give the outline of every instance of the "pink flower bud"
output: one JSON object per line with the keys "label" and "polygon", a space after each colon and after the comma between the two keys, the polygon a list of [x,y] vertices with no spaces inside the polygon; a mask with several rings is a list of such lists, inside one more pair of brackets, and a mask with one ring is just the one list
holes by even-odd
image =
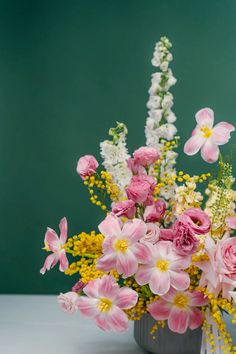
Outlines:
{"label": "pink flower bud", "polygon": [[83,179],[96,173],[96,170],[99,164],[98,163],[95,157],[91,155],[85,155],[78,160],[77,167],[77,172],[80,176]]}

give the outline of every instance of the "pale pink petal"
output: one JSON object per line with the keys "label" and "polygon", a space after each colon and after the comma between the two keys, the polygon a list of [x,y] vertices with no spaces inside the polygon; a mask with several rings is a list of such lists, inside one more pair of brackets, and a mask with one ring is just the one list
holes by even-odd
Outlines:
{"label": "pale pink petal", "polygon": [[105,219],[105,220],[100,223],[98,227],[101,233],[105,236],[114,236],[121,233],[121,221],[115,216],[111,214],[109,214]]}
{"label": "pale pink petal", "polygon": [[128,249],[125,253],[119,252],[117,254],[117,258],[116,269],[119,274],[123,274],[123,278],[125,278],[129,277],[133,275],[137,272],[138,268],[138,263],[136,258],[133,253],[129,250]]}
{"label": "pale pink petal", "polygon": [[103,275],[103,276],[100,280],[98,288],[99,296],[101,297],[108,298],[111,300],[113,300],[116,296],[116,295],[119,290],[118,282],[117,284],[115,278],[112,277],[107,275]]}
{"label": "pale pink petal", "polygon": [[138,284],[142,286],[143,285],[148,284],[150,281],[153,270],[150,266],[146,265],[141,265],[143,266],[139,266],[139,268],[136,274],[135,275],[135,279]]}
{"label": "pale pink petal", "polygon": [[132,243],[134,243],[138,241],[145,235],[147,231],[147,227],[145,223],[142,220],[138,219],[134,219],[131,221],[129,221],[125,223],[122,231],[122,235],[126,236]]}
{"label": "pale pink petal", "polygon": [[220,127],[220,128],[228,130],[230,133],[234,131],[235,131],[235,126],[227,122],[221,122],[217,124],[216,124],[214,128],[216,128]]}
{"label": "pale pink petal", "polygon": [[202,323],[204,319],[204,315],[202,311],[196,308],[192,308],[190,312],[189,326],[191,330],[193,330],[199,327]]}
{"label": "pale pink petal", "polygon": [[164,320],[168,319],[170,313],[171,305],[161,299],[154,302],[152,302],[148,305],[148,309],[152,317],[157,320]]}
{"label": "pale pink petal", "polygon": [[103,253],[110,253],[114,251],[114,245],[116,239],[118,239],[114,236],[106,236],[103,242],[102,248],[103,246]]}
{"label": "pale pink petal", "polygon": [[190,156],[194,155],[199,152],[199,151],[203,145],[206,140],[204,137],[199,134],[196,134],[187,140],[187,141],[184,146],[184,153]]}
{"label": "pale pink petal", "polygon": [[83,288],[83,292],[89,297],[94,298],[99,298],[99,287],[101,280],[102,279],[97,279],[89,281],[87,285]]}
{"label": "pale pink petal", "polygon": [[92,318],[99,314],[99,311],[98,306],[99,300],[97,299],[89,298],[85,296],[80,296],[78,300],[78,307],[80,311],[84,316]]}
{"label": "pale pink petal", "polygon": [[204,161],[208,162],[209,163],[213,163],[217,161],[219,156],[219,149],[217,145],[210,139],[208,139],[205,143],[201,150],[201,155]]}
{"label": "pale pink petal", "polygon": [[108,331],[112,329],[111,328],[110,324],[108,320],[108,317],[106,313],[99,313],[95,318],[96,325],[101,329],[104,331]]}
{"label": "pale pink petal", "polygon": [[156,270],[156,271],[152,273],[149,285],[150,288],[153,293],[158,295],[161,296],[165,294],[169,291],[170,287],[170,277],[169,272],[163,272]]}
{"label": "pale pink petal", "polygon": [[170,280],[171,286],[175,288],[177,290],[184,290],[188,288],[190,284],[190,279],[188,273],[183,271],[176,272],[174,271],[170,271]]}
{"label": "pale pink petal", "polygon": [[96,268],[103,271],[109,271],[115,269],[116,265],[116,254],[114,253],[109,253],[104,255],[98,259],[96,264]]}
{"label": "pale pink petal", "polygon": [[67,223],[67,219],[65,217],[63,218],[62,218],[59,224],[60,232],[60,240],[61,244],[63,244],[64,245],[67,239],[67,231],[68,227]]}
{"label": "pale pink petal", "polygon": [[205,296],[202,292],[196,291],[192,291],[194,292],[188,292],[189,296],[189,306],[203,306],[207,304],[208,304],[209,301],[207,296]]}
{"label": "pale pink petal", "polygon": [[40,269],[40,273],[43,274],[45,274],[46,270],[49,270],[55,266],[59,260],[59,256],[57,254],[53,253],[46,257],[43,267]]}
{"label": "pale pink petal", "polygon": [[236,229],[236,215],[232,216],[226,217],[225,221],[227,226],[233,229]]}
{"label": "pale pink petal", "polygon": [[60,242],[57,233],[52,229],[48,227],[46,232],[44,241],[47,248],[47,245],[51,251],[54,252],[58,252],[60,249]]}
{"label": "pale pink petal", "polygon": [[65,250],[64,249],[62,250],[61,251],[59,256],[60,264],[59,270],[62,272],[63,272],[68,269],[69,264],[68,261]]}
{"label": "pale pink petal", "polygon": [[184,269],[188,268],[191,262],[191,256],[180,256],[176,254],[175,253],[171,259],[170,268],[172,270]]}
{"label": "pale pink petal", "polygon": [[108,314],[108,320],[110,325],[112,329],[118,332],[123,332],[128,330],[128,326],[129,322],[127,315],[118,307],[116,306],[112,306],[112,307]]}
{"label": "pale pink petal", "polygon": [[133,307],[136,305],[138,298],[138,296],[137,292],[127,287],[123,287],[118,290],[114,303],[115,301],[115,305],[121,308],[122,309],[128,309]]}
{"label": "pale pink petal", "polygon": [[171,303],[173,303],[173,300],[177,292],[174,288],[170,288],[170,290],[162,297],[164,301]]}
{"label": "pale pink petal", "polygon": [[173,241],[174,235],[174,231],[171,229],[160,229],[160,240],[171,241]]}
{"label": "pale pink petal", "polygon": [[203,108],[196,113],[195,117],[197,122],[200,127],[205,126],[211,128],[213,127],[214,119],[214,113],[212,109],[208,108]]}
{"label": "pale pink petal", "polygon": [[168,325],[171,331],[182,334],[185,333],[188,327],[189,323],[189,319],[190,315],[189,311],[179,309],[175,307],[172,307],[168,320]]}
{"label": "pale pink petal", "polygon": [[138,262],[143,263],[147,263],[151,260],[151,256],[149,248],[145,244],[137,243],[133,245],[130,248],[134,254],[138,261]]}

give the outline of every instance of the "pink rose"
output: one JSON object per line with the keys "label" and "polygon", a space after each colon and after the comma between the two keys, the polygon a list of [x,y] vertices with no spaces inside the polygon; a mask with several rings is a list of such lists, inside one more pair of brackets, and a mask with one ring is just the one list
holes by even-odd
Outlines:
{"label": "pink rose", "polygon": [[218,241],[216,252],[216,257],[218,264],[218,270],[219,268],[221,274],[224,274],[228,276],[232,276],[236,277],[236,237],[228,237],[228,234],[226,234],[223,239],[219,242]]}
{"label": "pink rose", "polygon": [[145,168],[139,164],[138,164],[134,158],[129,158],[127,161],[127,165],[129,169],[130,169],[132,173],[136,175],[137,174],[145,174],[146,172]]}
{"label": "pink rose", "polygon": [[146,223],[147,228],[147,232],[146,235],[139,241],[146,243],[156,244],[159,240],[160,233],[160,229],[156,224],[152,223]]}
{"label": "pink rose", "polygon": [[187,210],[180,216],[179,220],[187,222],[190,226],[196,235],[197,234],[205,234],[209,232],[211,227],[211,222],[209,216],[203,211],[199,208],[191,208]]}
{"label": "pink rose", "polygon": [[77,172],[80,176],[83,179],[96,173],[96,170],[99,164],[98,163],[95,157],[91,155],[85,155],[78,160],[77,167]]}
{"label": "pink rose", "polygon": [[177,253],[184,256],[185,255],[191,255],[196,252],[198,247],[199,241],[196,237],[192,229],[188,223],[187,222],[178,220],[175,224],[174,226],[173,235],[173,244]]}
{"label": "pink rose", "polygon": [[129,200],[130,199],[137,203],[143,203],[147,201],[149,202],[147,203],[151,203],[153,198],[152,195],[153,191],[155,187],[155,181],[153,177],[143,174],[141,175],[133,176],[129,185],[126,189],[126,193]]}
{"label": "pink rose", "polygon": [[119,217],[121,216],[125,216],[130,219],[132,219],[134,216],[136,212],[135,202],[132,200],[123,200],[125,201],[118,202],[113,205],[112,209],[112,213]]}
{"label": "pink rose", "polygon": [[79,280],[72,288],[72,292],[80,293],[86,285],[86,284],[81,281],[83,280]]}
{"label": "pink rose", "polygon": [[58,297],[58,302],[61,307],[64,311],[68,313],[73,314],[78,311],[79,307],[78,306],[79,295],[75,292],[68,292],[66,293],[61,293]]}
{"label": "pink rose", "polygon": [[166,203],[161,199],[158,200],[158,201],[151,205],[146,206],[144,214],[144,220],[148,222],[154,222],[158,221],[163,218],[166,208]]}
{"label": "pink rose", "polygon": [[156,162],[158,159],[160,155],[159,156],[158,150],[152,147],[148,147],[144,146],[146,147],[141,147],[138,149],[134,151],[133,155],[136,163],[145,167],[146,167]]}

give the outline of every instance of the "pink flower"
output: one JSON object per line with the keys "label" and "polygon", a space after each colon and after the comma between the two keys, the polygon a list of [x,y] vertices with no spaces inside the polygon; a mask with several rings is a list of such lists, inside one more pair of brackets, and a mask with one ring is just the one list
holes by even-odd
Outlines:
{"label": "pink flower", "polygon": [[119,217],[121,216],[125,216],[130,219],[132,219],[135,215],[136,211],[135,202],[132,200],[126,200],[119,202],[115,203],[112,207],[112,213]]}
{"label": "pink flower", "polygon": [[149,304],[148,308],[150,313],[155,320],[168,320],[168,326],[171,331],[181,334],[185,333],[188,327],[193,330],[199,327],[202,323],[204,319],[204,315],[202,311],[196,307],[199,307],[206,305],[208,303],[208,299],[200,292],[195,291],[191,292],[187,291],[181,292],[170,288],[170,291],[160,299],[156,301]]}
{"label": "pink flower", "polygon": [[129,169],[130,169],[133,174],[145,174],[146,172],[145,168],[139,164],[138,164],[134,158],[129,158],[127,161],[127,165]]}
{"label": "pink flower", "polygon": [[139,269],[135,276],[137,283],[142,286],[142,285],[149,284],[151,291],[155,294],[162,296],[168,292],[171,286],[178,290],[183,290],[187,289],[190,283],[189,274],[182,269],[186,269],[190,265],[191,259],[190,257],[178,255],[175,251],[171,242],[167,241],[160,241],[155,245],[149,245],[151,260],[148,264],[139,266]]}
{"label": "pink flower", "polygon": [[186,222],[187,222],[195,234],[207,234],[210,230],[211,226],[211,222],[209,216],[203,211],[199,208],[189,208],[180,216],[179,220]]}
{"label": "pink flower", "polygon": [[58,237],[57,233],[52,229],[48,227],[46,232],[44,241],[45,245],[45,249],[48,251],[52,251],[53,253],[48,256],[47,257],[43,266],[40,271],[41,274],[45,274],[46,270],[50,270],[50,268],[52,268],[59,262],[60,262],[60,266],[59,268],[61,272],[64,272],[68,267],[68,261],[66,255],[65,249],[63,247],[66,242],[67,238],[67,220],[64,216],[64,218],[62,218],[59,224],[60,232],[60,237]]}
{"label": "pink flower", "polygon": [[81,281],[83,280],[79,280],[72,288],[72,292],[80,293],[86,285],[86,284]]}
{"label": "pink flower", "polygon": [[193,132],[192,136],[186,143],[184,147],[184,151],[186,154],[191,156],[197,153],[201,148],[201,155],[204,160],[209,163],[212,163],[218,160],[219,154],[219,145],[224,145],[229,141],[230,137],[230,133],[236,129],[233,125],[226,122],[222,122],[218,123],[215,127],[213,127],[214,119],[214,112],[209,108],[204,108],[197,112],[196,117],[197,125]]}
{"label": "pink flower", "polygon": [[160,229],[156,224],[152,223],[146,223],[147,229],[146,235],[142,237],[141,242],[155,244],[159,241],[160,233]]}
{"label": "pink flower", "polygon": [[158,199],[154,204],[146,206],[144,214],[144,220],[148,222],[154,222],[158,221],[164,217],[165,212],[166,208],[166,204],[162,199]]}
{"label": "pink flower", "polygon": [[146,167],[154,163],[158,160],[160,155],[159,154],[158,150],[156,148],[150,147],[144,146],[146,147],[140,147],[139,149],[135,150],[133,154],[135,162],[140,165]]}
{"label": "pink flower", "polygon": [[226,233],[223,238],[215,243],[213,239],[209,235],[206,239],[205,244],[205,250],[209,258],[209,261],[196,262],[195,264],[202,270],[202,274],[199,286],[207,286],[209,292],[214,294],[217,297],[222,290],[222,296],[230,301],[230,291],[234,290],[236,286],[236,238],[232,237],[230,238],[228,233]]}
{"label": "pink flower", "polygon": [[133,290],[127,287],[118,288],[119,287],[114,278],[107,275],[105,275],[100,279],[98,278],[89,282],[84,289],[84,293],[88,296],[81,296],[79,299],[79,308],[81,313],[86,317],[93,318],[98,326],[104,331],[113,330],[120,332],[128,330],[128,318],[123,310],[132,308],[136,305],[138,298],[138,294]]}
{"label": "pink flower", "polygon": [[175,223],[173,231],[174,232],[173,239],[173,244],[177,254],[183,255],[191,255],[196,252],[199,244],[199,240],[195,236],[193,231],[189,224],[183,220],[179,220]]}
{"label": "pink flower", "polygon": [[232,229],[236,229],[236,215],[234,215],[232,216],[226,217],[225,221],[227,226]]}
{"label": "pink flower", "polygon": [[80,176],[83,179],[96,173],[96,170],[99,165],[95,157],[91,155],[85,155],[78,160],[77,167],[77,172]]}
{"label": "pink flower", "polygon": [[79,298],[78,294],[75,292],[68,292],[64,294],[62,292],[58,297],[58,302],[62,309],[66,312],[70,314],[73,314],[77,312],[79,308],[78,306]]}
{"label": "pink flower", "polygon": [[132,200],[136,203],[147,203],[145,202],[152,204],[153,200],[152,194],[154,190],[156,184],[154,178],[145,174],[134,176],[133,176],[131,180],[129,185],[126,190],[127,197]]}
{"label": "pink flower", "polygon": [[97,268],[104,271],[109,271],[114,269],[125,278],[134,275],[138,269],[138,263],[144,263],[149,261],[150,257],[148,248],[145,244],[138,242],[146,234],[147,228],[144,222],[138,219],[134,219],[123,224],[120,220],[113,215],[109,214],[106,218],[99,226],[99,230],[105,237],[103,244],[103,256],[97,260]]}

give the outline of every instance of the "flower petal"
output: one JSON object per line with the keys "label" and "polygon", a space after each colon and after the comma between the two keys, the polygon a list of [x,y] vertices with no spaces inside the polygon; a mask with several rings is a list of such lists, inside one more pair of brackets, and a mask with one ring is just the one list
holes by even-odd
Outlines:
{"label": "flower petal", "polygon": [[220,128],[228,130],[230,133],[234,131],[235,131],[235,126],[227,122],[222,121],[222,122],[219,123],[215,125],[215,128],[221,127]]}
{"label": "flower petal", "polygon": [[236,215],[232,216],[226,217],[225,221],[227,226],[233,229],[236,229]]}
{"label": "flower petal", "polygon": [[152,273],[150,281],[149,286],[152,292],[157,295],[162,296],[168,292],[170,288],[170,277],[169,272],[162,272],[157,270]]}
{"label": "flower petal", "polygon": [[138,270],[136,274],[135,275],[135,279],[138,284],[142,286],[143,285],[148,284],[150,281],[153,270],[149,265],[141,265]]}
{"label": "flower petal", "polygon": [[147,263],[151,260],[151,256],[149,248],[144,244],[140,243],[136,243],[130,247],[136,258],[137,258],[138,262],[143,263]]}
{"label": "flower petal", "polygon": [[175,307],[172,307],[168,320],[168,325],[171,331],[182,334],[185,333],[188,327],[189,323],[189,319],[190,315],[189,311],[179,309]]}
{"label": "flower petal", "polygon": [[171,270],[184,269],[188,268],[191,262],[191,256],[183,256],[175,254],[173,254],[173,257],[171,259],[170,268]]}
{"label": "flower petal", "polygon": [[188,288],[190,284],[190,279],[188,273],[187,273],[183,271],[178,272],[172,271],[170,271],[170,280],[171,286],[177,290],[184,290]]}
{"label": "flower petal", "polygon": [[68,230],[67,220],[64,216],[59,223],[60,233],[60,240],[61,244],[63,244],[64,245],[67,239],[67,228]]}
{"label": "flower petal", "polygon": [[191,309],[190,314],[189,326],[191,330],[193,330],[199,327],[202,323],[204,319],[204,315],[202,311],[196,308],[192,308],[194,309]]}
{"label": "flower petal", "polygon": [[217,161],[219,156],[219,149],[215,142],[210,139],[208,139],[205,143],[201,150],[201,155],[204,161],[208,162],[209,163],[213,163]]}
{"label": "flower petal", "polygon": [[127,315],[118,307],[116,306],[112,306],[112,307],[108,314],[108,321],[112,329],[119,332],[123,332],[128,330],[128,326],[129,322]]}
{"label": "flower petal", "polygon": [[111,214],[109,214],[99,225],[98,227],[101,233],[105,236],[114,236],[121,233],[121,221],[115,216]]}
{"label": "flower petal", "polygon": [[46,232],[44,241],[47,249],[47,245],[48,247],[52,252],[58,252],[60,249],[60,242],[57,233],[52,229],[48,227]]}
{"label": "flower petal", "polygon": [[184,153],[190,156],[194,155],[199,152],[199,151],[203,145],[206,140],[204,137],[199,134],[196,134],[187,140],[187,141],[184,146]]}
{"label": "flower petal", "polygon": [[138,299],[138,295],[137,292],[127,287],[121,287],[117,293],[115,300],[115,304],[122,309],[128,309],[134,307],[136,304]]}
{"label": "flower petal", "polygon": [[63,250],[61,250],[59,257],[60,264],[59,269],[62,273],[63,272],[68,269],[69,264],[68,261],[66,254],[66,252],[64,248]]}
{"label": "flower petal", "polygon": [[143,221],[139,219],[134,219],[131,221],[129,221],[125,223],[123,228],[122,231],[122,235],[126,236],[132,243],[134,243],[138,241],[146,234],[147,230],[146,224]]}
{"label": "flower petal", "polygon": [[111,330],[111,327],[107,317],[108,317],[106,313],[100,313],[95,317],[95,321],[97,326],[104,331],[108,331]]}
{"label": "flower petal", "polygon": [[189,305],[192,306],[203,306],[207,304],[208,304],[209,301],[207,296],[205,296],[202,292],[196,291],[192,291],[194,292],[188,292],[189,296]]}
{"label": "flower petal", "polygon": [[89,281],[87,285],[83,288],[83,292],[89,297],[94,298],[99,298],[99,285],[101,280],[100,279],[97,279]]}
{"label": "flower petal", "polygon": [[208,108],[203,108],[196,113],[195,117],[197,122],[200,127],[202,126],[206,126],[210,128],[214,127],[213,126],[214,120],[214,113],[212,109]]}
{"label": "flower petal", "polygon": [[46,270],[49,270],[55,266],[59,260],[59,256],[55,253],[53,253],[46,257],[43,267],[40,270],[40,272],[41,274],[45,274]]}
{"label": "flower petal", "polygon": [[117,254],[117,258],[116,269],[119,274],[123,274],[123,278],[125,278],[129,277],[133,275],[137,272],[138,268],[138,263],[136,258],[133,253],[129,250],[128,249],[125,253],[119,252]]}
{"label": "flower petal", "polygon": [[102,297],[112,300],[116,297],[117,292],[119,291],[119,287],[115,280],[115,278],[108,275],[103,275],[103,276],[100,280],[98,287],[99,296]]}
{"label": "flower petal", "polygon": [[116,265],[116,260],[117,258],[116,253],[109,253],[104,255],[98,259],[96,264],[96,268],[103,271],[109,271],[115,269]]}
{"label": "flower petal", "polygon": [[99,314],[98,304],[99,300],[97,299],[89,298],[85,296],[80,296],[78,300],[78,307],[80,311],[84,316],[92,318]]}
{"label": "flower petal", "polygon": [[152,302],[148,305],[148,309],[152,317],[157,320],[164,320],[168,319],[170,313],[171,305],[165,301],[164,301],[161,299],[154,302]]}

